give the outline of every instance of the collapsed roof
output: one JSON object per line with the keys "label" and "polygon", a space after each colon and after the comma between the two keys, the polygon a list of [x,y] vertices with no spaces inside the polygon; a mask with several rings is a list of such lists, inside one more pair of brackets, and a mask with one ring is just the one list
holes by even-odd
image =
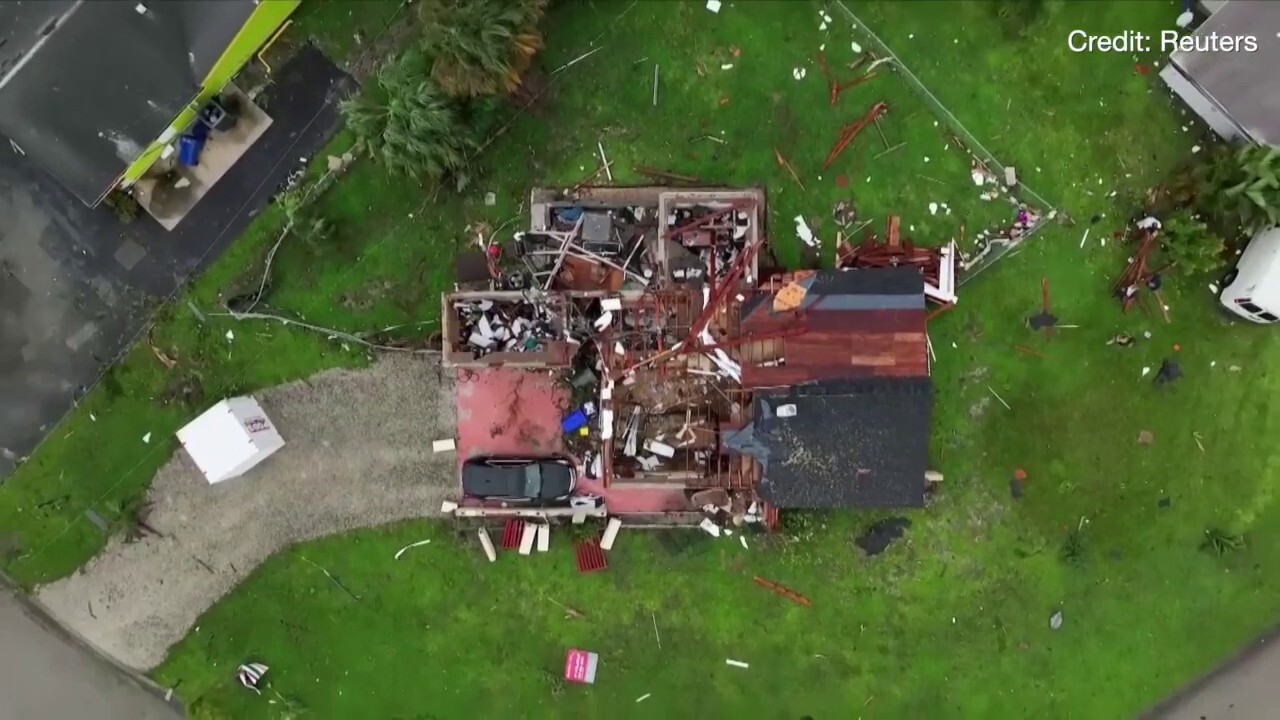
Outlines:
{"label": "collapsed roof", "polygon": [[205,79],[257,7],[255,0],[148,0],[144,3],[50,0],[46,2],[0,2],[0,133],[86,204],[95,206],[114,186],[122,174],[196,97]]}

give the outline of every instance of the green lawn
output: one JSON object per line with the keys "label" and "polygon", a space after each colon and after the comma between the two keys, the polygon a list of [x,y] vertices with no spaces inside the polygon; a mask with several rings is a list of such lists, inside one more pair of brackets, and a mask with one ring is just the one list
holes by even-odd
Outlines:
{"label": "green lawn", "polygon": [[[960,306],[932,323],[937,399],[933,462],[948,478],[928,510],[913,515],[908,536],[879,558],[863,558],[851,541],[876,516],[858,512],[817,519],[746,551],[730,540],[691,557],[670,558],[650,534],[623,534],[606,574],[578,577],[562,532],[551,555],[486,564],[472,540],[441,524],[414,523],[320,541],[275,557],[203,619],[157,674],[208,717],[280,717],[286,712],[234,684],[234,667],[250,658],[271,664],[272,688],[322,718],[589,717],[1080,717],[1129,717],[1209,667],[1273,622],[1280,608],[1280,584],[1268,570],[1280,551],[1280,516],[1270,502],[1277,475],[1265,439],[1280,417],[1266,402],[1280,383],[1262,364],[1278,343],[1267,330],[1228,324],[1218,315],[1204,277],[1169,283],[1172,322],[1121,313],[1108,291],[1126,256],[1111,238],[1143,189],[1166,178],[1196,139],[1154,78],[1135,73],[1133,56],[1070,55],[1066,32],[1165,28],[1178,11],[1171,1],[1056,5],[1021,38],[1007,37],[992,3],[890,3],[853,6],[981,143],[1077,225],[1051,225],[1023,249],[962,288]],[[570,185],[594,169],[596,141],[604,143],[620,183],[637,181],[632,165],[651,165],[718,183],[767,185],[772,235],[786,258],[796,258],[791,217],[827,218],[836,199],[851,196],[868,219],[898,213],[922,242],[939,242],[1007,218],[1008,206],[978,201],[965,159],[903,80],[885,72],[832,107],[813,56],[821,44],[837,68],[868,42],[833,6],[831,30],[821,32],[818,2],[729,2],[714,16],[697,3],[607,2],[562,6],[546,22],[545,68],[560,67],[603,31],[605,49],[563,73],[546,103],[522,118],[482,156],[482,179],[464,197],[440,196],[362,162],[320,202],[339,232],[331,247],[285,244],[271,304],[323,325],[363,329],[434,317],[455,249],[468,242],[467,224],[515,216],[531,184]],[[141,347],[0,493],[0,526],[18,531],[25,549],[5,569],[29,584],[71,573],[102,545],[102,537],[79,515],[89,506],[113,517],[139,495],[172,448],[166,439],[196,408],[160,405],[152,398],[197,370],[207,398],[365,359],[313,335],[213,318],[203,324],[181,303],[154,333],[158,346],[177,349],[179,369],[167,371]],[[195,303],[211,307],[220,291],[243,291],[279,223],[269,215],[192,289]],[[838,128],[881,99],[893,105],[884,131],[904,148],[876,159],[882,141],[868,130],[835,171],[817,175]],[[589,689],[556,682],[569,646],[601,652],[601,679]],[[1050,279],[1056,315],[1075,328],[1036,338],[1022,321],[1039,307],[1040,278]],[[1197,548],[1210,525],[1247,534],[1248,548],[1219,559]],[[1187,376],[1171,391],[1156,392],[1140,374],[1176,352]],[[813,599],[804,609],[752,585],[751,575],[770,577]],[[1104,346],[1106,338],[1121,330],[1153,336],[1127,351]],[[803,193],[773,160],[776,146],[802,171]],[[328,568],[363,599],[354,602],[299,555]],[[1013,501],[1007,483],[1017,467],[1029,473],[1026,496]],[[1074,529],[1083,541],[1076,561],[1062,558],[1063,543]],[[435,542],[393,562],[396,548],[427,536]],[[660,65],[659,105],[651,98],[653,64]],[[929,202],[947,202],[953,215],[929,215]],[[578,608],[588,617],[569,620],[555,602]],[[1047,618],[1060,608],[1063,629],[1051,632]],[[1154,433],[1152,447],[1135,442],[1142,429]],[[726,657],[751,663],[746,671],[725,666]],[[724,144],[689,138],[719,134]]]}

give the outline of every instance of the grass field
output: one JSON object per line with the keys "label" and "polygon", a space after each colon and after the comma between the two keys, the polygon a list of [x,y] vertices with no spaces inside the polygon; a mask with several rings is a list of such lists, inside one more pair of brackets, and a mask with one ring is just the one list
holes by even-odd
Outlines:
{"label": "grass field", "polygon": [[[1278,342],[1263,329],[1228,324],[1217,314],[1204,277],[1171,282],[1166,291],[1173,322],[1120,313],[1108,289],[1124,263],[1124,249],[1108,241],[1143,189],[1166,178],[1197,138],[1154,80],[1133,70],[1138,57],[1068,54],[1066,31],[1156,30],[1172,24],[1174,3],[1049,4],[1046,16],[1013,37],[990,3],[858,3],[856,11],[981,142],[1077,224],[1049,226],[1023,249],[962,288],[960,306],[930,326],[938,356],[934,464],[948,479],[928,510],[914,515],[907,537],[878,558],[863,558],[851,541],[876,515],[855,512],[814,518],[748,550],[727,541],[686,557],[670,557],[653,535],[624,534],[605,574],[579,578],[563,538],[550,555],[492,565],[447,526],[415,523],[325,540],[277,556],[203,619],[157,674],[208,717],[286,716],[274,690],[318,717],[620,716],[879,717],[1114,717],[1131,715],[1200,673],[1273,622],[1280,608],[1280,583],[1269,570],[1280,557],[1280,517],[1270,499],[1278,476],[1267,438],[1280,416],[1266,404],[1280,383],[1263,364]],[[904,81],[887,72],[830,107],[814,55],[821,45],[836,68],[867,42],[833,6],[831,28],[821,31],[818,2],[734,3],[713,16],[701,4],[600,2],[559,8],[546,22],[548,70],[577,58],[600,33],[605,49],[563,73],[545,102],[518,119],[482,158],[482,179],[464,197],[440,196],[361,162],[319,204],[339,230],[332,247],[284,246],[272,304],[322,325],[358,330],[432,318],[469,223],[511,218],[531,185],[572,184],[594,169],[596,141],[604,143],[620,183],[637,181],[631,166],[642,163],[720,183],[767,185],[772,233],[785,258],[796,258],[791,217],[827,218],[836,199],[851,196],[868,219],[898,213],[922,241],[934,242],[999,221],[1009,207],[979,202],[964,158]],[[365,358],[310,334],[213,318],[202,323],[181,303],[156,327],[155,342],[179,356],[179,369],[166,372],[148,348],[139,348],[0,492],[0,527],[16,530],[24,547],[5,568],[27,584],[71,573],[102,545],[101,535],[80,516],[88,506],[122,521],[172,447],[164,441],[193,409],[154,400],[196,372],[205,398],[261,386]],[[202,308],[249,282],[280,221],[269,214],[191,292]],[[879,158],[880,138],[865,133],[835,173],[817,173],[838,128],[880,99],[893,105],[884,130],[902,149]],[[596,687],[566,687],[557,680],[568,646],[596,650],[604,662]],[[1040,278],[1048,278],[1063,328],[1051,339],[1030,335],[1023,318],[1039,309]],[[234,685],[234,666],[252,658],[271,665],[272,692],[260,698]],[[1208,526],[1246,534],[1247,548],[1220,558],[1197,549]],[[1155,392],[1141,372],[1176,354],[1187,376],[1168,392]],[[770,577],[812,598],[813,608],[797,607],[752,585],[751,575]],[[1119,331],[1153,335],[1129,350],[1108,348],[1104,340]],[[776,146],[802,171],[803,193],[773,159]],[[298,555],[329,569],[362,598],[355,602]],[[1007,486],[1016,467],[1029,475],[1026,496],[1013,500]],[[392,562],[397,547],[429,536],[434,543]],[[653,64],[660,65],[659,104],[652,106]],[[947,202],[953,215],[928,215],[929,202]],[[1053,632],[1047,618],[1060,608],[1066,622]],[[726,657],[751,663],[746,671],[724,666]],[[1135,442],[1142,429],[1155,435],[1152,447]],[[568,620],[558,603],[587,616]],[[689,139],[712,132],[726,143]]]}

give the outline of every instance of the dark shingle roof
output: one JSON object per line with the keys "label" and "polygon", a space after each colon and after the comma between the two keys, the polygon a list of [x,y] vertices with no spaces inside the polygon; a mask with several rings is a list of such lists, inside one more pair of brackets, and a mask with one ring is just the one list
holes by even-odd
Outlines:
{"label": "dark shingle roof", "polygon": [[23,152],[87,204],[99,202],[126,168],[154,141],[196,95],[203,80],[256,7],[253,0],[143,0],[147,13],[137,13],[137,2],[25,2],[0,2],[0,69],[0,134],[12,140]]}
{"label": "dark shingle roof", "polygon": [[[932,406],[932,382],[927,378],[871,378],[852,381],[830,381],[755,394],[753,438],[742,440],[743,450],[760,460],[764,476],[757,490],[763,499],[779,508],[895,508],[923,506]],[[796,405],[794,417],[778,417],[777,407],[789,404]]]}

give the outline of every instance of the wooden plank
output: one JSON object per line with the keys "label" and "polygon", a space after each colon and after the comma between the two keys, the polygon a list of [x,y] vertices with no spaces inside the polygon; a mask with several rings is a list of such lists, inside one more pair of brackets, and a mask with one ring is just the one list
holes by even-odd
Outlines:
{"label": "wooden plank", "polygon": [[900,245],[900,228],[901,220],[899,216],[891,215],[888,220],[887,237],[887,247],[897,249]]}

